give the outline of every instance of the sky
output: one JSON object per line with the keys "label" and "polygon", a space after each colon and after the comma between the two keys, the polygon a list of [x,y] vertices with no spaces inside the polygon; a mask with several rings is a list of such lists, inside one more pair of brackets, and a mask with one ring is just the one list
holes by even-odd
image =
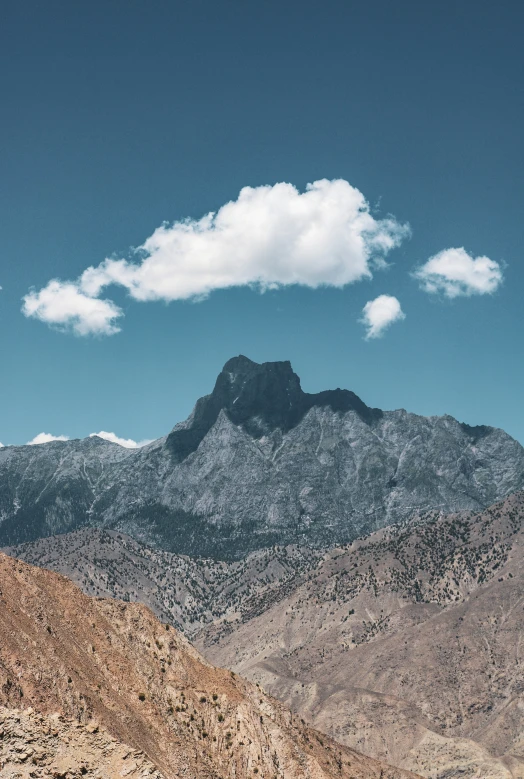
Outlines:
{"label": "sky", "polygon": [[0,442],[21,445],[43,435],[77,438],[103,431],[132,445],[164,435],[190,412],[197,398],[209,391],[228,358],[241,353],[256,361],[290,360],[307,392],[339,387],[352,389],[370,406],[434,415],[447,413],[466,423],[500,426],[524,444],[523,389],[524,99],[523,4],[515,2],[390,0],[272,2],[92,0],[88,3],[4,1],[0,31],[0,355]]}

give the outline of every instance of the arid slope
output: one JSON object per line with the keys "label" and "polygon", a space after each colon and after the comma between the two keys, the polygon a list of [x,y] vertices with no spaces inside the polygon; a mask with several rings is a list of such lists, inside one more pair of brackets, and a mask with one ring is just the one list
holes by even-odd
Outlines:
{"label": "arid slope", "polygon": [[69,575],[88,593],[144,601],[160,618],[183,629],[210,661],[256,680],[320,730],[365,753],[438,779],[455,776],[500,779],[522,777],[524,758],[522,637],[524,626],[524,494],[519,492],[485,512],[445,516],[430,512],[402,526],[384,529],[351,545],[324,551],[280,546],[253,553],[242,560],[228,563],[182,556],[151,549],[119,533],[87,529],[15,547],[9,553]]}
{"label": "arid slope", "polygon": [[[91,770],[92,776],[121,777],[119,765],[110,766],[103,754],[96,755],[97,741],[102,752],[106,731],[120,746],[128,745],[129,767],[135,750],[143,764],[140,776],[152,775],[148,760],[165,779],[180,777],[204,779],[235,777],[327,779],[338,777],[407,779],[408,774],[362,756],[313,731],[262,690],[225,670],[217,669],[205,662],[186,640],[172,628],[159,622],[145,606],[88,597],[64,577],[0,554],[0,701],[4,732],[12,733],[13,722],[23,745],[23,732],[32,733],[24,763],[34,763],[34,776],[80,776]],[[54,763],[67,752],[67,739],[76,732],[95,768],[61,768]],[[2,751],[2,776],[17,775],[16,757]],[[46,744],[48,730],[60,743]]]}
{"label": "arid slope", "polygon": [[230,667],[262,684],[316,726],[346,744],[431,777],[475,777],[505,779],[524,776],[524,532],[524,494],[518,493],[483,513],[448,516],[427,515],[405,527],[385,529],[348,547],[331,550],[316,570],[291,593],[275,599],[270,607],[242,624],[222,623],[207,628],[197,643],[211,661]]}

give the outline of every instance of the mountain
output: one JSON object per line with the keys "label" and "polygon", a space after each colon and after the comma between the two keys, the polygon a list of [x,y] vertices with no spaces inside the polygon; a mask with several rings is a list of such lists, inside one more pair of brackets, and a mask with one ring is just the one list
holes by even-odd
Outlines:
{"label": "mountain", "polygon": [[213,667],[173,628],[160,622],[142,605],[88,597],[63,577],[0,554],[0,774],[6,777],[102,777],[113,779],[124,776],[157,779],[219,779],[256,776],[266,779],[406,779],[414,775],[360,755],[311,729],[260,688],[223,669]]}
{"label": "mountain", "polygon": [[524,486],[524,448],[503,431],[486,426],[470,427],[450,417],[421,417],[403,410],[385,411],[369,408],[354,393],[340,389],[313,394],[304,393],[289,362],[257,364],[242,356],[227,361],[210,395],[200,398],[188,420],[177,425],[168,436],[135,451],[95,438],[22,447],[7,447],[0,449],[0,545],[12,545],[85,527],[110,528],[167,551],[226,560],[240,559],[253,550],[296,544],[320,547],[344,543],[423,510],[480,510]]}
{"label": "mountain", "polygon": [[343,546],[322,551],[295,547],[265,549],[233,562],[194,559],[144,547],[139,542],[115,532],[86,529],[9,549],[9,553],[67,574],[89,592],[147,602],[161,617],[182,627],[210,662],[231,669],[262,685],[313,726],[350,747],[432,779],[521,779],[524,775],[524,671],[521,645],[524,626],[524,495],[521,491],[484,511],[445,515],[432,511]]}

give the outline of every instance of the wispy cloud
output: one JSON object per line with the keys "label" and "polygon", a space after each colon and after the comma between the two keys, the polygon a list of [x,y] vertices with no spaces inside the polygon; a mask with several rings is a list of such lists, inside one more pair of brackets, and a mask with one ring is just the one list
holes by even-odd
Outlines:
{"label": "wispy cloud", "polygon": [[315,288],[322,286],[341,287],[371,276],[374,269],[386,266],[385,257],[410,234],[409,226],[398,222],[394,217],[375,219],[362,192],[343,180],[319,180],[307,186],[303,193],[289,183],[242,189],[237,199],[198,220],[189,219],[161,226],[136,250],[133,259],[106,259],[99,266],[89,268],[75,281],[52,280],[41,290],[33,290],[24,299],[23,311],[25,315],[80,335],[116,333],[119,329],[116,321],[123,313],[113,301],[99,298],[106,286],[115,285],[125,287],[133,298],[140,301],[202,299],[215,290],[248,285],[262,290],[295,284]]}
{"label": "wispy cloud", "polygon": [[33,439],[27,442],[27,445],[35,445],[48,443],[54,441],[66,441],[70,440],[68,436],[60,435],[56,436],[51,434],[42,432],[34,437]]}
{"label": "wispy cloud", "polygon": [[384,294],[371,301],[368,301],[364,307],[362,314],[361,322],[367,328],[365,339],[372,339],[381,337],[389,326],[397,321],[405,319],[405,315],[402,310],[400,302],[396,297]]}
{"label": "wispy cloud", "polygon": [[[122,438],[111,432],[102,431],[95,433],[91,433],[89,437],[98,437],[126,448],[139,448],[148,444],[151,443],[151,439],[143,440],[138,442],[131,439]],[[56,436],[49,433],[42,432],[34,437],[32,440],[28,441],[26,445],[36,445],[49,443],[55,441],[70,441],[70,436],[60,435]],[[0,447],[4,446],[0,443]]]}
{"label": "wispy cloud", "polygon": [[152,442],[150,439],[144,440],[137,442],[132,439],[121,438],[114,433],[105,431],[101,431],[97,433],[91,433],[90,437],[96,436],[113,443],[117,444],[126,448],[139,448]]}
{"label": "wispy cloud", "polygon": [[452,298],[463,296],[490,294],[496,291],[503,281],[502,269],[498,263],[484,255],[474,258],[463,248],[451,248],[442,251],[432,257],[423,265],[413,272],[413,276],[421,282],[421,288],[430,293],[442,293],[445,297]]}

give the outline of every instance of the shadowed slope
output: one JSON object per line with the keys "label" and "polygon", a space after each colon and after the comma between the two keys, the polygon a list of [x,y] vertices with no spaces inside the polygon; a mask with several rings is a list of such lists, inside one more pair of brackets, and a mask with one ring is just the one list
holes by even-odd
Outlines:
{"label": "shadowed slope", "polygon": [[229,360],[218,377],[212,394],[199,399],[186,426],[174,429],[167,438],[167,444],[178,463],[197,449],[200,443],[218,419],[220,411],[224,411],[234,425],[240,425],[255,438],[270,434],[278,428],[283,434],[295,427],[312,407],[329,407],[332,411],[344,413],[353,410],[368,424],[382,417],[382,411],[370,408],[351,391],[338,389],[311,394],[302,391],[299,378],[293,371],[289,361],[258,364],[241,355]]}

